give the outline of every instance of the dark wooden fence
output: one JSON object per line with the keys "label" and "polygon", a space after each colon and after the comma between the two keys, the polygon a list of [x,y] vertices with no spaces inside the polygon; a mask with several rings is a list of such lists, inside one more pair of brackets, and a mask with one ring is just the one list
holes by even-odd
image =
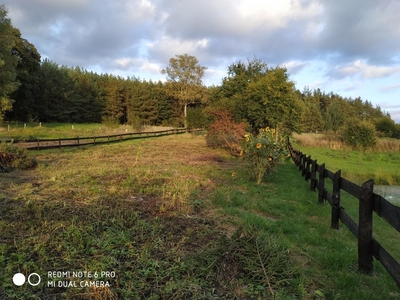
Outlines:
{"label": "dark wooden fence", "polygon": [[[340,170],[334,173],[325,168],[325,164],[318,165],[317,160],[313,160],[308,156],[293,148],[288,138],[288,149],[292,158],[305,180],[310,180],[310,186],[311,190],[318,191],[318,203],[322,204],[325,200],[329,202],[332,208],[331,215],[331,228],[335,229],[339,229],[339,219],[351,231],[358,240],[358,263],[359,271],[366,273],[373,273],[373,257],[380,261],[385,268],[395,281],[400,289],[400,264],[372,237],[372,229],[373,211],[386,221],[400,233],[400,207],[395,206],[379,195],[373,193],[374,180],[369,180],[360,186],[343,178]],[[352,220],[341,205],[340,200],[340,191],[343,190],[359,200],[359,224]],[[333,184],[331,195],[325,187],[325,178],[331,179]]]}
{"label": "dark wooden fence", "polygon": [[[13,140],[13,143],[16,145],[27,149],[36,150],[55,148],[70,147],[78,147],[87,145],[106,144],[128,140],[142,138],[155,137],[168,135],[185,133],[187,130],[184,128],[177,128],[179,129],[174,129],[158,131],[126,133],[122,134],[110,135],[102,136],[80,137],[69,138],[47,139],[23,140]],[[5,142],[11,142],[12,140],[8,140]]]}

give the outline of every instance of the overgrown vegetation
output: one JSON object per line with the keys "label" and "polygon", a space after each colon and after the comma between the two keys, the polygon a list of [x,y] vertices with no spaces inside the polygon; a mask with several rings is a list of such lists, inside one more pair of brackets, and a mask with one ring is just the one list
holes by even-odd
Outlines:
{"label": "overgrown vegetation", "polygon": [[218,110],[211,113],[213,117],[213,122],[209,126],[206,139],[207,141],[207,145],[214,148],[221,148],[226,149],[235,155],[239,155],[242,147],[241,144],[246,133],[246,127],[244,123],[238,123],[233,120],[231,115],[229,112],[222,110]]}
{"label": "overgrown vegetation", "polygon": [[36,166],[36,160],[32,157],[28,155],[26,150],[15,146],[11,143],[2,142],[0,145],[0,173],[8,172],[15,169],[26,170],[32,168]]}
{"label": "overgrown vegetation", "polygon": [[261,184],[265,175],[270,175],[272,171],[274,171],[277,166],[282,160],[283,156],[288,154],[285,143],[282,137],[277,137],[275,130],[268,127],[266,128],[261,128],[259,133],[255,136],[251,134],[247,134],[245,138],[243,153],[243,156],[249,164],[251,175],[255,179],[257,184]]}

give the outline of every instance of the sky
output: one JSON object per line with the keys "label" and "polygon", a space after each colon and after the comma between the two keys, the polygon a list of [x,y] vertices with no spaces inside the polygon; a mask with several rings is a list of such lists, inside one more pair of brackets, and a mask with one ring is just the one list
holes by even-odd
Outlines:
{"label": "sky", "polygon": [[118,75],[122,77],[137,77],[144,80],[166,80],[160,71],[168,65],[169,59],[185,53],[195,56],[201,65],[208,68],[202,81],[207,85],[219,85],[227,74],[228,66],[239,61],[245,62],[257,58],[267,63],[269,67],[285,66],[300,92],[306,87],[353,98],[360,97],[387,112],[400,124],[400,1],[394,0],[193,0],[0,0],[6,7],[13,26],[19,29],[23,37],[36,47],[41,56],[59,64],[71,67],[78,66],[90,71]]}

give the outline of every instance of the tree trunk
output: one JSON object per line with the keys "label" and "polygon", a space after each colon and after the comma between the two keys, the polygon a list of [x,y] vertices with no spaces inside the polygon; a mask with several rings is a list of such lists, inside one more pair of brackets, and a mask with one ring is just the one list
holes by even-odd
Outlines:
{"label": "tree trunk", "polygon": [[184,126],[187,130],[187,124],[188,126],[187,121],[187,104],[185,104],[184,107]]}

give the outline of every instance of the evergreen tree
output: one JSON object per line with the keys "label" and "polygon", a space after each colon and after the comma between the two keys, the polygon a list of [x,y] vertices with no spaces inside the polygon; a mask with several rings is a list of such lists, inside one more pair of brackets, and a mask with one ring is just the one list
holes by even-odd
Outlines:
{"label": "evergreen tree", "polygon": [[0,7],[0,122],[2,121],[4,116],[5,112],[10,111],[12,108],[13,101],[11,97],[12,93],[17,90],[20,83],[16,80],[17,74],[16,68],[18,63],[18,56],[13,54],[13,50],[15,46],[15,38],[12,25],[10,20],[7,16],[7,11],[2,4]]}
{"label": "evergreen tree", "polygon": [[328,107],[327,110],[326,114],[325,127],[327,130],[332,130],[336,132],[342,127],[345,121],[344,114],[343,116],[343,111],[339,102],[339,100],[333,100]]}
{"label": "evergreen tree", "polygon": [[13,55],[18,56],[18,62],[16,68],[16,81],[20,83],[19,88],[13,92],[11,96],[14,100],[13,109],[6,115],[10,119],[25,121],[32,121],[38,118],[38,114],[36,106],[36,102],[38,101],[39,89],[40,55],[34,46],[25,39],[22,38],[19,30],[13,27],[13,33],[15,41],[15,44],[13,48]]}

